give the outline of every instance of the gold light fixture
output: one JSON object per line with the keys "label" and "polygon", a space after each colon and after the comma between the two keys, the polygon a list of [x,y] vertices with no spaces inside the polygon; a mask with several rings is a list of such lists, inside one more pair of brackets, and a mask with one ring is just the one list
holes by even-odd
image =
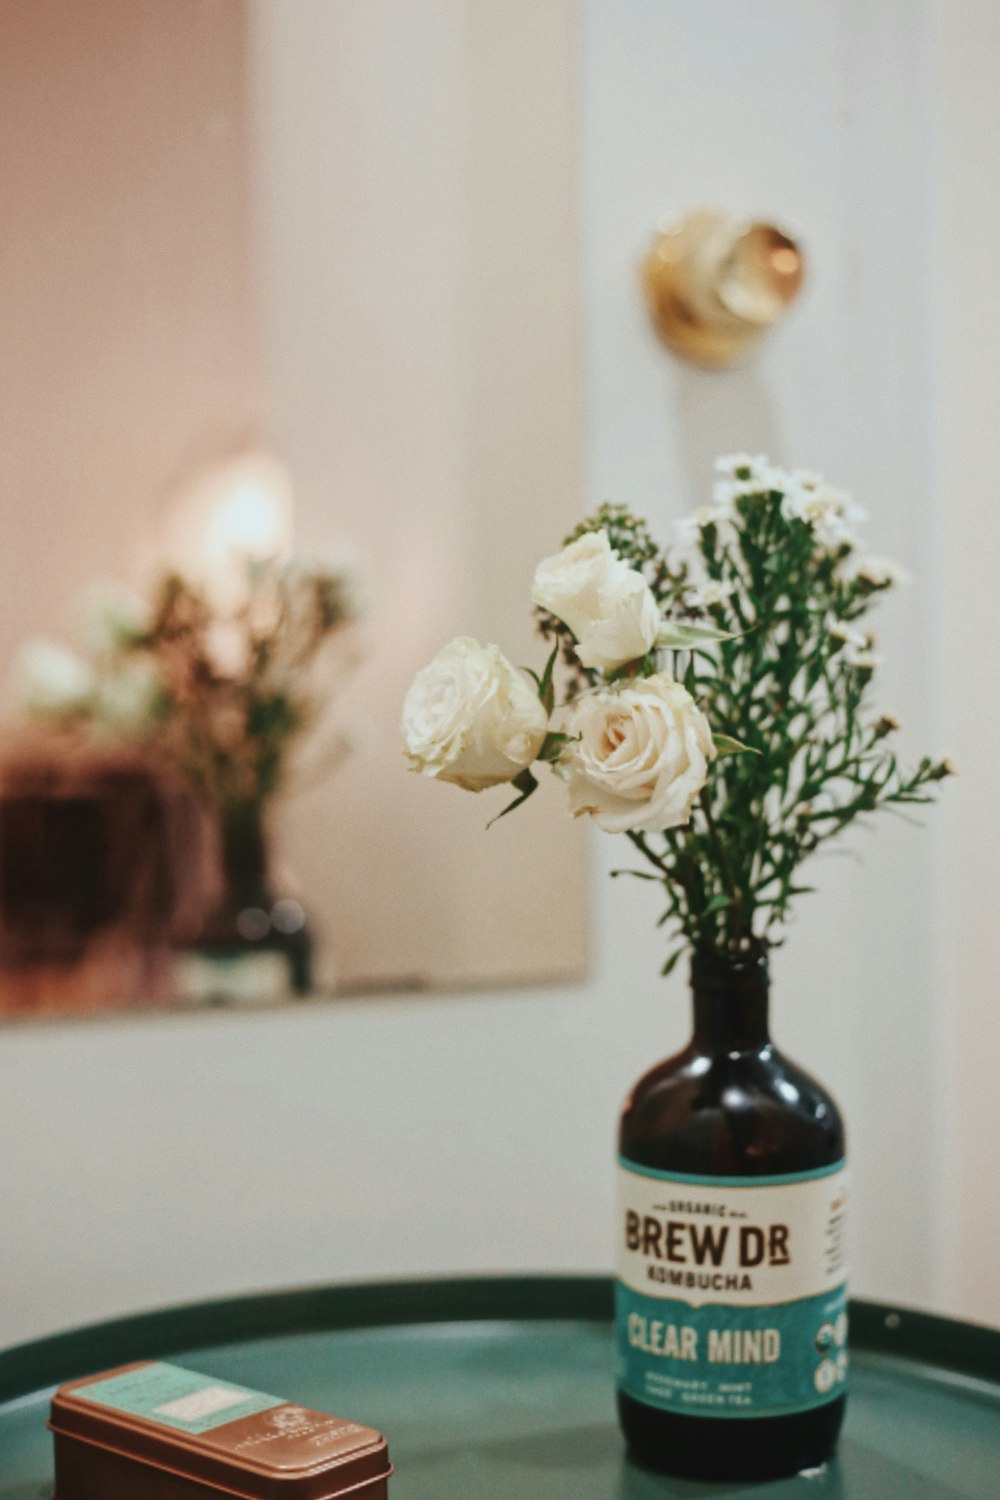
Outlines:
{"label": "gold light fixture", "polygon": [[793,238],[771,223],[741,219],[708,209],[691,213],[659,235],[643,263],[642,274],[652,322],[659,337],[676,354],[707,367],[723,368],[746,357],[770,327],[780,320],[801,289],[804,272],[803,254]]}

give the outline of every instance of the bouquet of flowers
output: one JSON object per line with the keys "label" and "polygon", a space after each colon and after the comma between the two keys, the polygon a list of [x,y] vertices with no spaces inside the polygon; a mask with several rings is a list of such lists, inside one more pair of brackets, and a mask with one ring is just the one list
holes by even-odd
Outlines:
{"label": "bouquet of flowers", "polygon": [[232,805],[262,804],[284,784],[292,746],[319,719],[332,685],[320,677],[324,650],[356,614],[354,584],[349,574],[268,561],[248,563],[244,593],[231,609],[221,611],[206,588],[173,572],[162,577],[148,601],[113,586],[91,590],[83,610],[87,655],[81,657],[49,641],[28,641],[22,653],[15,680],[22,713],[37,723],[145,744],[158,759],[177,770],[209,806],[220,812]]}
{"label": "bouquet of flowers", "polygon": [[[410,769],[476,792],[508,782],[517,794],[500,816],[523,804],[538,788],[534,766],[547,764],[565,784],[572,812],[630,840],[650,869],[624,872],[661,883],[676,944],[663,968],[666,973],[687,948],[734,957],[764,953],[778,940],[793,898],[807,890],[798,872],[810,855],[850,824],[878,810],[928,802],[951,766],[928,757],[905,769],[890,746],[899,723],[872,705],[878,661],[866,618],[880,597],[902,581],[898,564],[861,553],[854,531],[865,515],[856,504],[812,473],[781,471],[760,456],[720,458],[712,503],[679,522],[672,545],[659,547],[645,523],[621,506],[604,506],[578,526],[559,553],[538,565],[532,593],[540,634],[552,647],[543,671],[518,670],[493,646],[458,637],[418,674],[406,698],[401,729]],[[556,673],[560,658],[564,689],[557,704]]]}

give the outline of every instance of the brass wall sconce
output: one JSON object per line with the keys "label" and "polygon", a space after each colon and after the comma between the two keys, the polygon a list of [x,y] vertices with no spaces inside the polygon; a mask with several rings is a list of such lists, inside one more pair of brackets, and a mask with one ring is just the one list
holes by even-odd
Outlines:
{"label": "brass wall sconce", "polygon": [[641,268],[652,324],[665,345],[683,358],[713,368],[727,367],[747,356],[769,328],[780,320],[801,289],[804,272],[803,254],[791,236],[772,224],[741,219],[714,211],[695,211],[659,234]]}

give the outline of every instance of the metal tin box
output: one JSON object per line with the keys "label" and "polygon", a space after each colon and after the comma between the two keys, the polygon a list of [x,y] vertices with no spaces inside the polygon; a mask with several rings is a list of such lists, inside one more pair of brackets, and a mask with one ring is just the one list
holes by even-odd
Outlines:
{"label": "metal tin box", "polygon": [[352,1500],[387,1500],[387,1483],[392,1470],[385,1440],[377,1430],[169,1364],[146,1360],[62,1385],[52,1399],[49,1423],[55,1441],[55,1500],[205,1500],[222,1495],[247,1500],[336,1500],[348,1494]]}

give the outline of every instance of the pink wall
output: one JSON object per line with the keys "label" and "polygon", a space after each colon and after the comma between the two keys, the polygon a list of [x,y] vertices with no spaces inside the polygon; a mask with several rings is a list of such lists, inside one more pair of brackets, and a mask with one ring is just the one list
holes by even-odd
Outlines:
{"label": "pink wall", "polygon": [[23,634],[71,629],[70,600],[85,581],[135,571],[148,545],[158,501],[177,470],[242,430],[258,409],[257,358],[251,334],[246,247],[247,195],[244,114],[245,7],[241,0],[8,0],[1,6],[0,193],[4,221],[0,258],[0,675]]}

